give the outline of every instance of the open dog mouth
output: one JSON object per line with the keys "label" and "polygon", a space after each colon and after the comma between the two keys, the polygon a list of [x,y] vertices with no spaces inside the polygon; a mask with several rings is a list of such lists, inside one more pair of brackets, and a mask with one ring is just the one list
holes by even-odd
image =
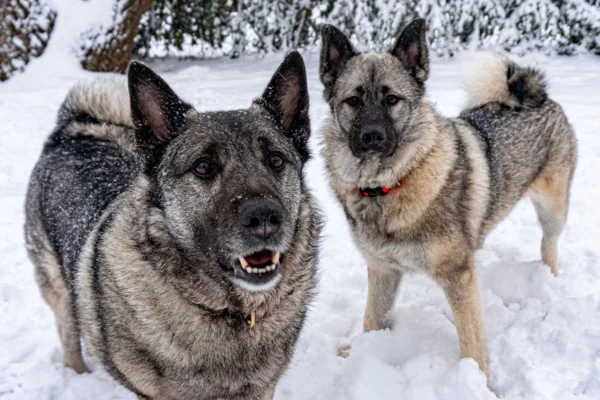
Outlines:
{"label": "open dog mouth", "polygon": [[234,262],[234,282],[246,289],[254,291],[267,290],[274,286],[277,282],[280,275],[280,262],[282,256],[280,252],[267,249],[263,249],[254,253],[243,256],[239,256]]}

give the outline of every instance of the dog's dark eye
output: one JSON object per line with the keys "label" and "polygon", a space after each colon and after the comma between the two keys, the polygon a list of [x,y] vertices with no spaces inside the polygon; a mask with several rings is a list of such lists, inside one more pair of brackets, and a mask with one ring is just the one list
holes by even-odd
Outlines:
{"label": "dog's dark eye", "polygon": [[400,99],[400,98],[394,95],[389,95],[387,96],[386,97],[386,103],[389,105],[394,105],[398,103]]}
{"label": "dog's dark eye", "polygon": [[218,171],[216,166],[208,160],[202,159],[198,160],[193,168],[193,173],[198,177],[205,180],[213,179],[216,175]]}
{"label": "dog's dark eye", "polygon": [[268,155],[267,161],[268,167],[272,170],[278,172],[282,170],[285,164],[285,160],[281,154],[279,153],[272,153]]}
{"label": "dog's dark eye", "polygon": [[356,96],[349,97],[346,101],[347,104],[352,107],[356,107],[360,105],[361,100]]}

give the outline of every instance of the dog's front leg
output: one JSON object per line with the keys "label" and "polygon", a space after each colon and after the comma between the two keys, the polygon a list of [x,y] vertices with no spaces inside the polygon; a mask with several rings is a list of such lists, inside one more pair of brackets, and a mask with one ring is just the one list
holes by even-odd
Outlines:
{"label": "dog's front leg", "polygon": [[478,363],[480,368],[485,374],[489,384],[489,379],[487,367],[487,353],[484,334],[480,297],[477,279],[472,254],[465,263],[455,264],[449,263],[437,268],[435,278],[444,290],[453,313],[460,343],[461,357],[466,358],[472,358]]}
{"label": "dog's front leg", "polygon": [[393,307],[398,291],[402,276],[402,272],[385,266],[382,266],[374,262],[368,262],[368,294],[363,327],[364,332],[383,329],[391,327],[392,321],[389,312]]}
{"label": "dog's front leg", "polygon": [[[363,325],[363,331],[366,332],[388,328],[390,328],[392,323],[389,313],[394,304],[402,276],[402,272],[373,262],[368,262],[368,293]],[[337,355],[345,358],[349,356],[351,346],[345,346],[337,350]]]}
{"label": "dog's front leg", "polygon": [[273,386],[267,390],[263,396],[261,400],[272,400],[274,399],[276,386]]}

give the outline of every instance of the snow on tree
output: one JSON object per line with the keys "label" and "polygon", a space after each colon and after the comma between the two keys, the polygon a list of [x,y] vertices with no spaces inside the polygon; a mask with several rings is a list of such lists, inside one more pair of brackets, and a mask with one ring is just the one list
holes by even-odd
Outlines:
{"label": "snow on tree", "polygon": [[450,21],[453,32],[452,34],[455,39],[455,45],[452,50],[456,51],[462,48],[479,47],[492,48],[497,47],[500,40],[500,36],[505,26],[506,14],[505,8],[502,3],[498,1],[480,0],[464,0],[453,2],[447,6],[450,8],[449,15]]}
{"label": "snow on tree", "polygon": [[112,23],[108,26],[94,26],[83,34],[79,41],[79,49],[78,53],[80,61],[84,69],[94,71],[121,72],[125,71],[132,57],[134,46],[134,40],[138,32],[138,26],[143,14],[149,10],[152,4],[152,0],[114,0]]}
{"label": "snow on tree", "polygon": [[559,49],[558,54],[572,54],[581,51],[589,51],[600,56],[600,0],[588,0],[584,1],[570,0],[558,0],[556,3],[560,10],[558,21],[558,29],[564,39],[564,46]]}
{"label": "snow on tree", "polygon": [[314,29],[309,33],[312,11],[318,3],[314,0],[284,0],[268,2],[264,2],[253,0],[237,0],[237,6],[234,10],[234,16],[237,20],[237,42],[246,44],[245,48],[238,47],[236,51],[241,52],[249,48],[262,52],[269,52],[286,49],[303,47],[307,44],[315,42],[316,36]]}
{"label": "snow on tree", "polygon": [[142,56],[167,55],[204,56],[229,54],[234,57],[244,53],[267,52],[317,46],[320,39],[320,25],[326,23],[335,25],[348,34],[360,50],[381,52],[388,49],[403,27],[416,17],[426,18],[428,25],[428,37],[431,53],[443,57],[451,57],[464,49],[492,48],[520,54],[532,51],[539,51],[551,54],[573,54],[583,52],[600,53],[600,0],[408,0],[400,1],[378,0],[202,0],[191,1],[177,0],[156,0],[151,12],[144,17],[136,43],[136,53]]}
{"label": "snow on tree", "polygon": [[231,7],[226,0],[154,0],[149,12],[145,14],[141,20],[135,42],[136,52],[143,57],[157,55],[150,52],[151,48],[161,47],[165,49],[167,54],[177,50],[181,51],[185,46],[199,49],[198,57],[210,52],[211,49],[216,49],[221,47],[225,38],[231,31],[229,23],[229,11]]}
{"label": "snow on tree", "polygon": [[55,10],[45,0],[0,0],[0,81],[8,80],[14,73],[23,70],[32,58],[39,57],[44,51],[54,27],[56,16]]}
{"label": "snow on tree", "polygon": [[[519,54],[535,51],[549,54],[568,55],[589,52],[600,55],[600,0],[285,0],[109,0],[114,9],[111,22],[94,26],[83,35],[78,43],[77,53],[84,68],[97,71],[124,71],[133,55],[141,57],[173,56],[182,57],[239,56],[245,53],[260,53],[317,47],[320,42],[320,26],[326,23],[335,25],[348,34],[359,50],[382,52],[388,49],[404,26],[417,17],[426,18],[431,55],[450,58],[465,49],[494,49]],[[0,14],[3,29],[0,33],[0,79],[7,79],[14,71],[22,69],[31,57],[41,54],[51,32],[56,14],[43,0],[0,0]]]}

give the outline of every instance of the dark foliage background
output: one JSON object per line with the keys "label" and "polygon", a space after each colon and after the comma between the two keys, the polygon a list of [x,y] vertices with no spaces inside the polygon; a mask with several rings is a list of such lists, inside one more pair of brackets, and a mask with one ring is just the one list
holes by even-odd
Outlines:
{"label": "dark foliage background", "polygon": [[151,10],[143,17],[135,43],[135,53],[144,56],[185,53],[186,45],[195,45],[200,51],[196,56],[222,54],[235,56],[243,53],[266,52],[317,45],[319,24],[332,23],[348,33],[360,47],[380,51],[389,46],[401,27],[416,17],[424,17],[428,22],[428,36],[433,51],[440,56],[452,56],[466,48],[493,48],[520,54],[535,51],[564,55],[586,52],[600,54],[600,0],[412,0],[402,1],[370,0],[279,0],[275,1],[253,0],[155,0]]}
{"label": "dark foliage background", "polygon": [[[493,49],[521,55],[534,51],[555,55],[586,53],[600,55],[600,0],[261,0],[104,0],[111,3],[112,17],[110,22],[93,26],[77,38],[76,53],[82,66],[87,70],[124,72],[132,57],[148,58],[169,56],[199,58],[217,56],[237,57],[243,54],[272,52],[318,46],[320,26],[325,23],[334,24],[348,34],[360,50],[385,51],[402,28],[414,18],[424,17],[428,24],[428,37],[431,53],[441,57],[452,57],[464,49]],[[5,80],[18,71],[23,70],[29,61],[43,53],[52,33],[57,15],[50,0],[0,0],[0,80]]]}
{"label": "dark foliage background", "polygon": [[6,80],[16,72],[22,71],[32,58],[40,56],[44,51],[54,27],[56,16],[56,12],[48,2],[43,0],[0,0],[0,81]]}

